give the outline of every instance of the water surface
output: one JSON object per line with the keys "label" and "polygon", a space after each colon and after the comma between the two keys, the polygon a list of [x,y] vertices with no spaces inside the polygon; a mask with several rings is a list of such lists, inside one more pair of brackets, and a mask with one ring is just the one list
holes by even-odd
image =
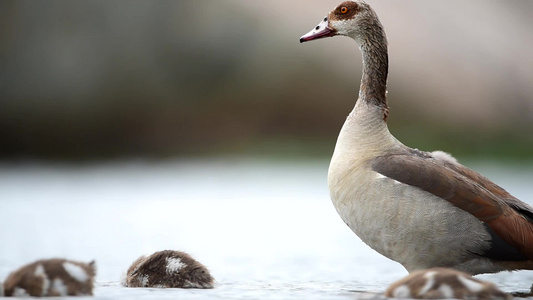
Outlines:
{"label": "water surface", "polygon": [[[134,161],[80,165],[34,163],[1,163],[0,169],[0,281],[21,265],[43,258],[60,257],[84,261],[97,260],[98,271],[95,299],[173,299],[183,297],[194,299],[303,299],[346,299],[379,297],[389,284],[408,274],[400,265],[379,255],[359,240],[339,218],[329,199],[326,180],[328,161],[299,162],[225,158],[208,160]],[[122,274],[138,256],[165,249],[185,250],[209,268],[217,281],[217,288],[209,290],[156,289],[124,288],[118,284]],[[467,164],[481,172],[524,201],[531,202],[533,193],[533,174],[531,165],[507,166],[484,163]],[[527,290],[533,281],[533,271],[478,276],[496,283],[506,291]]]}

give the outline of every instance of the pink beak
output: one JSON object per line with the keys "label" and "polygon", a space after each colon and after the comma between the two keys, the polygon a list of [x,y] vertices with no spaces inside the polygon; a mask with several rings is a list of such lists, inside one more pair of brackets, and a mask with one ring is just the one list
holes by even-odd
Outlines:
{"label": "pink beak", "polygon": [[312,30],[304,35],[300,38],[300,43],[313,40],[327,37],[331,37],[335,35],[336,35],[336,30],[333,29],[329,27],[329,23],[327,17],[326,17]]}

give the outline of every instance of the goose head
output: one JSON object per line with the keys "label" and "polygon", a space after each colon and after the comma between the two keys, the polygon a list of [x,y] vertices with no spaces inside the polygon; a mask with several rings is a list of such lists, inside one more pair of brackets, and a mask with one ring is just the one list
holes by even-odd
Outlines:
{"label": "goose head", "polygon": [[300,38],[300,43],[338,35],[351,37],[353,39],[360,45],[364,42],[368,30],[372,28],[376,25],[377,16],[370,6],[363,1],[345,1],[339,5],[334,9],[312,30]]}

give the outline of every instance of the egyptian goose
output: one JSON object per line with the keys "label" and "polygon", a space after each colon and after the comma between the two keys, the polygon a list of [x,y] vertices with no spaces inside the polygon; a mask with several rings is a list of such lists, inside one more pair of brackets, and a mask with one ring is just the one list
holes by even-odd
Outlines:
{"label": "egyptian goose", "polygon": [[87,264],[80,262],[63,259],[49,259],[45,260],[40,260],[22,267],[9,275],[4,283],[4,290],[5,296],[13,296],[18,297],[33,296],[37,297],[48,296],[83,296],[92,295],[95,273],[96,273],[94,261]]}
{"label": "egyptian goose", "polygon": [[410,275],[392,284],[385,293],[385,297],[394,298],[427,299],[448,299],[452,298],[457,299],[512,299],[512,296],[500,290],[492,283],[473,278],[469,274],[452,269],[442,268],[431,268],[433,269],[422,270],[411,273]]}
{"label": "egyptian goose", "polygon": [[429,153],[407,147],[390,134],[386,123],[389,112],[386,96],[388,65],[387,41],[384,30],[374,10],[363,1],[348,1],[342,3],[327,15],[313,30],[301,37],[300,42],[341,35],[354,39],[362,52],[363,66],[359,96],[354,108],[345,121],[338,138],[328,172],[328,181],[332,202],[344,222],[368,245],[383,255],[403,265],[409,272],[434,267],[449,267],[473,274],[499,272],[504,270],[533,269],[533,208],[517,199],[488,179],[460,164],[450,155],[440,151]]}
{"label": "egyptian goose", "polygon": [[122,280],[122,284],[127,287],[142,287],[165,288],[214,288],[214,280],[206,267],[184,252],[169,250],[165,250],[156,252],[149,256],[142,256],[132,263],[127,272],[126,277]]}

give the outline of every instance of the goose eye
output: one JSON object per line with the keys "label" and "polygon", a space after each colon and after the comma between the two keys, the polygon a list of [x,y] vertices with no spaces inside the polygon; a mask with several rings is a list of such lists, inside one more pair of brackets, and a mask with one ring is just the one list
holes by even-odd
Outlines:
{"label": "goose eye", "polygon": [[341,7],[340,11],[343,15],[344,14],[348,12],[348,8],[343,6],[344,7]]}

